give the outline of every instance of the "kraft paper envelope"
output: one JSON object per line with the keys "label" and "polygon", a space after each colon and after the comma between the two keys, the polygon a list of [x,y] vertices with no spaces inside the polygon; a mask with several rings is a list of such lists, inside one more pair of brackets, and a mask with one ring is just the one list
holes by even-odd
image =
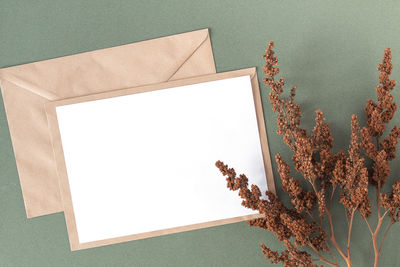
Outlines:
{"label": "kraft paper envelope", "polygon": [[77,250],[174,233],[260,218],[262,215],[241,206],[241,200],[237,193],[227,190],[225,179],[214,165],[216,160],[223,160],[235,167],[239,175],[243,170],[249,178],[249,184],[258,184],[261,191],[275,190],[261,100],[255,67],[236,71],[201,76],[157,84],[119,90],[50,102],[46,104],[46,109],[60,181],[60,187],[71,250]]}
{"label": "kraft paper envelope", "polygon": [[50,138],[44,104],[51,101],[96,93],[125,88],[208,74],[216,73],[208,29],[196,31],[89,52],[22,65],[0,69],[0,83],[19,175],[27,216],[29,218],[63,211],[61,200],[54,156]]}

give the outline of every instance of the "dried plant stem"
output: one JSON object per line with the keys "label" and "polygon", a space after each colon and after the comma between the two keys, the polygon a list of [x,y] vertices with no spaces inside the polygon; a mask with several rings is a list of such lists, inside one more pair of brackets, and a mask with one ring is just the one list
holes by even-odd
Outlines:
{"label": "dried plant stem", "polygon": [[348,234],[347,251],[347,256],[349,260],[350,258],[350,251],[351,235],[353,222],[355,210],[354,208],[351,213],[350,221],[349,225]]}
{"label": "dried plant stem", "polygon": [[[312,244],[311,242],[309,245],[316,253],[320,258],[315,260],[319,260],[328,264],[332,266],[339,266],[337,260],[335,256],[330,249],[329,246],[327,246],[329,255],[335,260],[335,263],[333,263],[328,260],[321,254],[319,252]],[[319,223],[310,212],[307,212],[308,216],[309,215],[313,222],[314,222],[322,227],[322,224]],[[329,244],[327,243],[326,243],[327,245]]]}
{"label": "dried plant stem", "polygon": [[376,200],[377,204],[377,210],[378,218],[381,217],[380,202],[381,186],[380,180],[379,182],[378,180],[377,190],[377,194],[376,192],[377,196]]}
{"label": "dried plant stem", "polygon": [[371,227],[369,223],[367,218],[364,218],[365,221],[368,227],[371,234],[372,236],[373,234],[373,232]]}
{"label": "dried plant stem", "polygon": [[390,224],[388,228],[385,233],[384,238],[381,243],[379,249],[378,246],[378,238],[379,232],[381,228],[383,220],[389,211],[390,210],[386,210],[384,214],[378,218],[378,222],[374,232],[372,230],[370,226],[370,225],[366,219],[364,220],[366,221],[371,233],[375,258],[374,263],[374,267],[378,267],[379,260],[380,254],[381,249],[384,241],[385,240],[392,223],[392,221]]}
{"label": "dried plant stem", "polygon": [[326,259],[315,247],[316,246],[311,245],[313,244],[311,242],[309,245],[315,252],[320,258],[319,260],[331,266],[337,267],[341,267],[336,263],[336,264]]}
{"label": "dried plant stem", "polygon": [[385,232],[383,239],[382,239],[380,247],[378,251],[380,253],[383,246],[383,244],[387,236],[390,229],[393,224],[393,221],[391,221],[386,231]]}
{"label": "dried plant stem", "polygon": [[332,202],[336,188],[336,185],[334,185],[332,189],[331,196],[330,197],[328,209],[331,209],[332,203]]}
{"label": "dried plant stem", "polygon": [[334,259],[336,264],[338,265],[338,262],[336,257],[332,252],[329,246],[328,247],[328,252],[333,259]]}
{"label": "dried plant stem", "polygon": [[[389,230],[390,230],[392,223],[392,221],[390,224],[384,235],[384,237],[379,248],[378,247],[378,240],[377,240],[379,232],[381,228],[383,220],[386,215],[388,211],[388,209],[382,216],[380,207],[381,205],[380,201],[381,191],[381,181],[378,181],[377,184],[376,199],[378,222],[374,232],[372,232],[372,230],[367,220],[365,219],[369,228],[371,233],[374,251],[375,260],[374,261],[374,267],[378,267],[379,260],[380,254],[384,240],[385,240]],[[376,146],[379,151],[380,148],[380,142],[379,137],[376,137]]]}
{"label": "dried plant stem", "polygon": [[[327,249],[327,251],[331,257],[335,260],[335,264],[334,264],[330,262],[319,253],[317,249],[316,251],[315,245],[314,247],[311,242],[309,245],[315,252],[320,256],[320,259],[316,259],[324,262],[332,266],[339,266],[338,263],[336,256],[333,254],[329,246],[327,240],[326,242],[328,251]],[[313,222],[314,222],[320,226],[322,227],[322,222],[320,223],[316,220],[315,219],[313,215],[309,212],[307,210],[307,214],[309,215]]]}
{"label": "dried plant stem", "polygon": [[348,267],[350,267],[352,266],[350,257],[346,256],[345,254],[337,243],[335,238],[333,226],[331,214],[329,210],[326,211],[327,214],[330,227],[330,233],[331,231],[330,238],[330,239],[333,245],[334,246],[345,261]]}
{"label": "dried plant stem", "polygon": [[[351,221],[349,226],[349,230],[348,237],[349,235],[348,242],[348,255],[346,256],[345,254],[337,243],[335,237],[333,223],[330,211],[330,209],[327,209],[326,212],[327,214],[330,227],[330,239],[332,243],[339,253],[343,258],[346,262],[347,266],[350,267],[352,266],[350,256],[349,250],[350,248],[350,239],[352,224],[353,219],[355,210],[352,212]],[[317,195],[317,189],[314,181],[312,181],[311,184],[314,191]]]}
{"label": "dried plant stem", "polygon": [[378,266],[379,258],[379,252],[377,243],[377,239],[378,235],[382,222],[381,217],[378,221],[378,224],[375,231],[372,236],[373,245],[375,258],[374,263],[374,267],[376,267]]}
{"label": "dried plant stem", "polygon": [[[382,223],[382,219],[380,209],[380,193],[381,189],[380,185],[380,181],[378,181],[377,192],[377,206],[378,222],[377,226],[373,235],[372,236],[373,245],[375,258],[374,263],[374,267],[378,267],[379,257],[379,252],[377,244],[377,237]],[[379,146],[379,140],[377,137],[377,146]]]}

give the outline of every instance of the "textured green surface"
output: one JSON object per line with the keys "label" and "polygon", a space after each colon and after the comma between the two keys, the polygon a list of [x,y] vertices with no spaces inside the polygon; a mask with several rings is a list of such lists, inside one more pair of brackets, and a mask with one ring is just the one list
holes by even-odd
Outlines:
{"label": "textured green surface", "polygon": [[[400,78],[400,3],[393,1],[334,1],[271,1],[267,0],[251,1],[236,0],[166,1],[106,1],[102,0],[82,1],[41,0],[37,1],[0,0],[0,67],[11,66],[168,35],[210,27],[217,72],[257,66],[260,80],[262,76],[262,54],[269,40],[274,40],[281,65],[281,73],[285,76],[288,85],[298,84],[298,101],[304,109],[304,125],[310,129],[313,123],[313,111],[318,108],[322,109],[334,131],[335,149],[347,147],[349,140],[349,123],[351,114],[363,115],[363,109],[366,99],[374,97],[378,74],[376,67],[382,56],[385,47],[391,47],[394,61],[394,77]],[[268,266],[259,249],[261,240],[273,248],[281,247],[273,235],[267,232],[250,228],[244,223],[223,226],[70,253],[63,213],[26,220],[20,187],[3,104],[0,104],[0,266]],[[352,253],[354,266],[372,266],[373,257],[368,230],[364,222],[357,217],[353,234]],[[385,244],[381,260],[381,266],[400,266],[400,226],[395,224]],[[266,89],[262,86],[262,91],[270,148],[273,155],[280,151],[288,161],[291,155],[275,132],[275,119],[266,100]],[[343,210],[334,210],[338,240],[343,245],[346,237]],[[392,177],[399,177],[399,158],[392,163]],[[393,94],[400,103],[400,87]],[[278,192],[281,196],[279,178],[275,175]],[[395,122],[400,125],[400,112],[395,117]]]}

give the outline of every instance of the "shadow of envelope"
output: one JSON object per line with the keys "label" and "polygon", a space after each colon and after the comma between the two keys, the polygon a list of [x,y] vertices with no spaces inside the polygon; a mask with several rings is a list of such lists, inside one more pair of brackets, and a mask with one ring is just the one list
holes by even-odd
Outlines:
{"label": "shadow of envelope", "polygon": [[30,218],[63,211],[62,204],[54,155],[50,137],[44,104],[50,101],[126,88],[215,73],[214,59],[208,29],[196,31],[130,44],[22,65],[0,69],[0,83],[22,190],[27,217]]}

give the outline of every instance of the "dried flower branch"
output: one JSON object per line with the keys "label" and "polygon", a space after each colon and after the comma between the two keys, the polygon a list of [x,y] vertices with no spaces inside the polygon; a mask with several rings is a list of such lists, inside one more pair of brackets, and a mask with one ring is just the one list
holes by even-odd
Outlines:
{"label": "dried flower branch", "polygon": [[[291,169],[279,153],[275,156],[283,189],[289,196],[293,207],[287,208],[274,193],[267,191],[268,200],[262,199],[260,189],[254,185],[248,186],[248,178],[243,174],[237,176],[236,171],[219,161],[215,164],[226,178],[229,190],[238,190],[244,206],[258,211],[264,217],[247,222],[251,226],[255,226],[272,232],[287,248],[281,253],[271,250],[262,242],[261,246],[264,257],[274,264],[281,263],[285,266],[318,266],[314,262],[319,260],[330,266],[339,266],[331,250],[332,245],[348,265],[352,267],[350,251],[351,234],[354,217],[357,212],[365,219],[371,233],[375,256],[375,267],[378,266],[379,257],[383,243],[393,223],[398,222],[400,218],[400,180],[395,181],[391,192],[384,194],[381,190],[390,173],[389,162],[396,157],[396,146],[400,137],[400,128],[395,126],[387,137],[380,141],[388,123],[393,117],[397,107],[390,92],[395,87],[395,80],[390,80],[392,65],[390,49],[386,49],[382,62],[378,67],[380,73],[379,84],[376,88],[378,103],[368,99],[366,107],[367,126],[360,129],[356,114],[351,117],[351,141],[346,153],[341,150],[336,154],[332,152],[333,142],[332,134],[321,110],[316,110],[315,125],[310,133],[300,127],[302,113],[299,105],[295,103],[296,86],[292,87],[289,98],[282,98],[285,82],[283,76],[276,81],[275,76],[279,74],[278,61],[273,52],[274,43],[270,42],[263,56],[265,60],[264,72],[266,77],[263,81],[271,89],[269,96],[273,111],[277,113],[277,133],[282,136],[283,141],[293,152],[292,159],[295,168],[312,187],[311,191],[304,190],[297,179],[291,176]],[[348,225],[348,234],[346,251],[342,250],[336,241],[330,208],[335,191],[339,193],[339,203],[344,206]],[[372,212],[368,191],[371,186],[377,188],[377,205],[378,223],[373,231],[368,220]],[[389,216],[391,220],[378,249],[377,239],[384,217]],[[321,224],[324,219],[328,220],[330,228],[326,232]],[[372,166],[367,165],[361,151],[372,160]],[[314,258],[303,247],[310,247],[318,257]],[[328,260],[323,253],[328,252],[334,260]],[[318,213],[319,221],[314,217],[314,213]]]}

